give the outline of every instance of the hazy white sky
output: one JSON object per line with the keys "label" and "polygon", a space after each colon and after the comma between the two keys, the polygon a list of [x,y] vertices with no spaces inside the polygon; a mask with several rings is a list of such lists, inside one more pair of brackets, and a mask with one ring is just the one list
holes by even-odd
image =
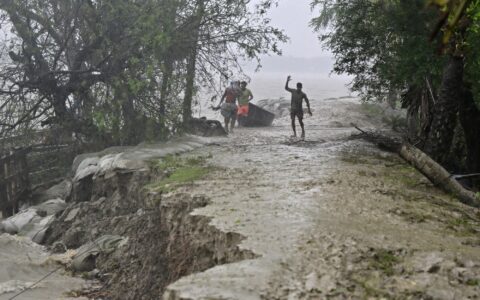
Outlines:
{"label": "hazy white sky", "polygon": [[290,37],[290,42],[282,46],[284,56],[305,57],[332,56],[327,51],[323,50],[320,42],[318,39],[316,34],[309,25],[310,20],[315,16],[315,12],[311,11],[310,6],[311,0],[280,0],[278,7],[274,8],[270,11],[269,16],[272,20],[272,25],[284,30],[286,34]]}

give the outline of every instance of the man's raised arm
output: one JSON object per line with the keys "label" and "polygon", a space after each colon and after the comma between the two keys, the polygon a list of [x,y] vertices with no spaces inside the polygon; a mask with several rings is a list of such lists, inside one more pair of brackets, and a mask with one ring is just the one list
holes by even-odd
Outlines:
{"label": "man's raised arm", "polygon": [[285,90],[291,92],[291,89],[289,87],[289,82],[291,81],[291,77],[290,74],[287,78],[287,80],[285,86]]}

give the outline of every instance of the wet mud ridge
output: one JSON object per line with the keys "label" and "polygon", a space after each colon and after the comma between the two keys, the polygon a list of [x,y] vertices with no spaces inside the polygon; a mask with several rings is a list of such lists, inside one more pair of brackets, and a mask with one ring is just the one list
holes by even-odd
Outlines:
{"label": "wet mud ridge", "polygon": [[[176,185],[186,188],[188,184],[181,181],[180,176],[192,176],[196,171],[207,170],[202,158],[194,157],[190,159],[176,158],[175,153],[149,159],[143,168],[115,169],[105,172],[92,172],[87,176],[76,176],[71,194],[72,202],[50,226],[46,234],[45,243],[56,249],[81,249],[85,246],[99,244],[94,250],[74,260],[72,264],[75,271],[85,274],[94,274],[99,281],[97,288],[90,291],[78,291],[88,297],[100,296],[109,299],[158,299],[167,285],[186,275],[207,270],[215,266],[256,257],[251,251],[238,249],[238,245],[243,238],[239,233],[223,232],[210,225],[210,218],[189,214],[195,209],[208,205],[209,201],[205,196],[183,192]],[[111,237],[117,237],[121,242],[112,241]],[[102,246],[108,242],[110,247]]]}
{"label": "wet mud ridge", "polygon": [[157,194],[141,192],[142,186],[137,186],[147,182],[141,173],[115,175],[104,182],[94,181],[94,191],[91,201],[73,205],[67,209],[51,228],[47,240],[47,244],[62,243],[69,249],[75,249],[104,235],[115,235],[128,238],[128,242],[111,253],[100,253],[91,266],[83,261],[80,271],[90,271],[94,268],[100,269],[103,287],[97,291],[107,298],[116,299],[155,299],[162,293],[166,285],[186,275],[208,269],[217,265],[255,257],[251,252],[238,250],[237,245],[243,239],[240,234],[222,232],[209,225],[209,218],[189,215],[193,209],[206,206],[208,199],[178,192],[167,197],[161,197]]}
{"label": "wet mud ridge", "polygon": [[[237,247],[243,238],[239,233],[221,231],[210,224],[210,217],[191,215],[192,210],[207,206],[210,200],[205,196],[186,192],[190,183],[205,176],[212,170],[206,163],[206,157],[179,155],[209,144],[210,140],[193,137],[187,137],[165,144],[111,149],[78,157],[73,165],[74,176],[71,181],[64,182],[50,190],[57,196],[56,190],[68,190],[65,201],[59,199],[54,202],[59,208],[45,221],[38,216],[40,210],[31,208],[4,223],[16,225],[27,222],[38,222],[24,227],[19,233],[26,237],[0,236],[3,253],[0,257],[3,263],[8,263],[6,272],[0,272],[0,299],[93,299],[159,299],[168,285],[182,277],[220,265],[257,257],[251,251]],[[32,229],[35,242],[45,244],[53,254],[48,255],[43,247],[34,243],[28,238]],[[10,263],[9,260],[23,260],[31,255],[30,263]],[[43,280],[31,288],[34,281],[44,276]],[[26,214],[35,216],[26,220]],[[70,280],[67,274],[76,276]],[[28,266],[35,269],[28,272]]]}
{"label": "wet mud ridge", "polygon": [[187,188],[192,195],[203,195],[210,199],[210,203],[193,211],[193,215],[211,217],[211,225],[224,232],[235,232],[245,237],[238,247],[256,254],[256,258],[218,266],[182,278],[167,287],[163,299],[478,299],[480,295],[480,215],[478,209],[462,205],[457,200],[434,187],[428,180],[393,154],[381,151],[369,143],[350,138],[355,131],[349,124],[353,121],[363,128],[383,130],[390,130],[388,124],[370,114],[370,109],[351,99],[340,99],[335,102],[313,102],[314,116],[306,119],[307,138],[305,142],[290,139],[289,118],[285,117],[276,120],[273,127],[261,129],[239,129],[223,144],[204,147],[194,151],[193,155],[210,156],[208,163],[217,167],[216,171]]}
{"label": "wet mud ridge", "polygon": [[[353,121],[363,128],[389,130],[387,125],[354,99],[338,99],[333,105],[331,101],[312,101],[314,116],[305,119],[307,134],[306,141],[291,139],[288,114],[280,111],[273,127],[263,128],[239,128],[227,138],[198,139],[190,137],[163,145],[145,145],[133,148],[117,148],[79,157],[73,165],[74,176],[69,184],[65,206],[49,222],[38,241],[55,253],[48,259],[66,266],[69,273],[93,280],[95,284],[66,293],[62,291],[45,297],[40,287],[24,294],[21,299],[40,299],[78,297],[85,299],[434,299],[479,299],[480,293],[480,211],[460,204],[457,200],[435,188],[428,180],[393,154],[381,151],[369,143],[351,138],[355,130],[348,125]],[[63,277],[53,281],[52,287],[58,286]],[[288,105],[278,104],[277,109],[288,109]]]}

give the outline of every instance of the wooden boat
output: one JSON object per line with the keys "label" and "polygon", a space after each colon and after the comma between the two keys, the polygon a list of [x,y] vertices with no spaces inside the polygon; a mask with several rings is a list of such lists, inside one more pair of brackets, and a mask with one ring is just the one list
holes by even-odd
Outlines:
{"label": "wooden boat", "polygon": [[275,117],[274,114],[259,107],[249,102],[249,112],[248,116],[242,116],[238,117],[238,125],[245,127],[262,127],[271,126]]}

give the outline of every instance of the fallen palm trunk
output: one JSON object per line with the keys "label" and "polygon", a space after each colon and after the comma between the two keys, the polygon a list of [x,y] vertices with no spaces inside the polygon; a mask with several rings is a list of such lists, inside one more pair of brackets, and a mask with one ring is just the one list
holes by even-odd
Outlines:
{"label": "fallen palm trunk", "polygon": [[356,129],[362,132],[362,137],[381,146],[397,153],[408,162],[428,178],[433,184],[454,195],[463,203],[471,206],[480,207],[480,199],[475,193],[466,189],[446,170],[439,164],[418,148],[408,143],[398,141],[382,135],[365,131],[352,124]]}
{"label": "fallen palm trunk", "polygon": [[406,160],[427,177],[432,182],[446,191],[451,193],[458,197],[462,203],[480,208],[480,200],[475,193],[466,189],[447,171],[422,151],[414,146],[404,142],[401,147],[399,152],[400,156]]}

